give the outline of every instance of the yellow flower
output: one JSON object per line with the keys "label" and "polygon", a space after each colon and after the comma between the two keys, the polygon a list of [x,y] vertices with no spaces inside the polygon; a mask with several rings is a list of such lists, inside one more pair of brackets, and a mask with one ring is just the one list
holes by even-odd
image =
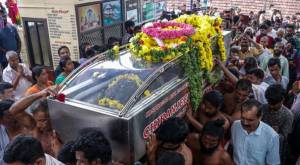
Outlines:
{"label": "yellow flower", "polygon": [[151,95],[150,91],[149,90],[145,90],[144,95],[147,97]]}
{"label": "yellow flower", "polygon": [[145,60],[148,61],[152,61],[152,57],[150,55],[146,55],[148,56],[145,56]]}

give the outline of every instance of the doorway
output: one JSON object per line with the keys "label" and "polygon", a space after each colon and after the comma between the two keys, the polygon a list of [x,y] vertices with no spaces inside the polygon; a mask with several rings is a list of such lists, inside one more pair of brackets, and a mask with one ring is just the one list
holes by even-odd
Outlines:
{"label": "doorway", "polygon": [[27,45],[28,54],[30,63],[30,66],[33,67],[37,65],[41,65],[45,66],[50,69],[50,68],[53,69],[53,65],[52,60],[51,51],[48,32],[47,20],[45,19],[26,18],[22,18],[25,32],[25,37]]}

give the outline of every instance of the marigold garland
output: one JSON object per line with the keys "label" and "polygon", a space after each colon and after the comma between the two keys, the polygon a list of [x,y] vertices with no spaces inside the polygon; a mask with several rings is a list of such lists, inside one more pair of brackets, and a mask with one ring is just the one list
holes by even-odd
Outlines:
{"label": "marigold garland", "polygon": [[[217,44],[218,48],[214,55],[220,55],[221,61],[226,61],[225,49],[222,32],[220,26],[222,21],[221,18],[214,18],[207,16],[188,15],[184,15],[174,20],[174,21],[179,23],[188,24],[194,27],[195,31],[192,36],[184,36],[177,34],[173,35],[173,37],[168,34],[160,35],[160,32],[150,31],[144,30],[131,39],[129,47],[134,57],[141,58],[149,62],[164,62],[169,61],[179,56],[182,56],[181,63],[186,75],[187,75],[190,87],[190,97],[193,109],[197,111],[202,96],[203,82],[203,78],[206,78],[210,82],[215,82],[220,76],[214,76],[210,74],[213,68],[213,60],[212,43]],[[158,25],[162,27],[158,31],[172,31],[180,30],[180,27],[173,26],[163,27],[159,23]],[[217,42],[212,42],[213,37],[217,37],[213,40]]]}
{"label": "marigold garland", "polygon": [[[134,74],[123,74],[118,76],[108,85],[108,89],[112,88],[114,86],[121,80],[130,80],[136,83],[136,84],[139,88],[142,84],[142,80],[139,77],[138,75]],[[117,100],[106,97],[105,97],[101,99],[100,99],[98,103],[101,106],[107,106],[111,108],[116,108],[114,109],[122,110],[124,107],[124,105]],[[145,96],[150,96],[151,94],[152,93],[148,90],[147,89],[144,93]]]}
{"label": "marigold garland", "polygon": [[212,53],[210,40],[212,36],[217,36],[218,45],[221,58],[222,61],[226,61],[225,47],[224,44],[222,33],[220,26],[222,21],[222,19],[218,17],[217,19],[208,16],[186,15],[184,15],[174,20],[176,21],[189,24],[193,26],[196,30],[195,34],[191,36],[195,45],[197,45],[200,51],[199,50],[199,54],[201,61],[201,68],[207,70],[207,71],[211,71],[213,67],[213,57]]}

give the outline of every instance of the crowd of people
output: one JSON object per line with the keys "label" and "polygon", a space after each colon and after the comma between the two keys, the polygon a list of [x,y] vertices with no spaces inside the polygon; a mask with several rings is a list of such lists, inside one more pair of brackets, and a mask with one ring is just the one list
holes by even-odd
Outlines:
{"label": "crowd of people", "polygon": [[[222,27],[233,32],[231,47],[227,62],[223,63],[216,58],[214,67],[219,67],[224,74],[219,83],[210,87],[203,96],[198,112],[188,109],[184,118],[173,117],[162,123],[151,137],[146,140],[147,153],[142,161],[134,164],[169,165],[234,165],[291,165],[300,165],[300,42],[299,15],[283,17],[278,9],[269,19],[263,11],[258,13],[241,14],[241,10],[236,11],[229,9],[218,13],[223,19]],[[0,87],[0,165],[11,164],[21,164],[56,165],[65,164],[90,165],[123,164],[112,160],[112,149],[108,140],[98,128],[90,128],[80,131],[79,136],[73,141],[65,142],[60,139],[59,135],[51,126],[49,111],[45,98],[50,95],[55,95],[57,91],[57,86],[76,68],[95,55],[96,52],[102,52],[116,45],[126,44],[134,34],[140,32],[141,28],[130,21],[125,22],[126,33],[122,39],[112,37],[108,41],[108,45],[104,47],[83,43],[80,47],[81,58],[78,62],[71,59],[69,47],[61,46],[58,50],[60,61],[54,73],[55,78],[52,82],[45,66],[36,66],[31,69],[20,60],[20,40],[15,28],[7,23],[5,13],[0,9],[0,19],[4,21],[4,26],[0,31],[0,61],[2,69]],[[177,16],[173,13],[171,16],[165,15],[170,19]],[[218,10],[213,9],[214,12],[208,12],[205,14],[214,14]],[[194,12],[186,12],[190,14]]]}

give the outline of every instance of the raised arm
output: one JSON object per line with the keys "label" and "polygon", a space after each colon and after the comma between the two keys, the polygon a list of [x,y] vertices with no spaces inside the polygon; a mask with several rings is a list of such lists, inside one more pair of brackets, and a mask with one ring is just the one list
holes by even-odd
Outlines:
{"label": "raised arm", "polygon": [[36,123],[33,117],[24,111],[33,103],[33,102],[43,97],[45,97],[50,93],[48,88],[38,93],[30,95],[20,99],[20,100],[13,104],[9,111],[18,121],[21,125],[30,130],[32,130],[35,128],[36,124]]}
{"label": "raised arm", "polygon": [[215,59],[215,63],[221,68],[224,73],[224,74],[232,83],[236,84],[238,82],[238,78],[229,71],[227,67],[226,69],[226,67],[219,59]]}

